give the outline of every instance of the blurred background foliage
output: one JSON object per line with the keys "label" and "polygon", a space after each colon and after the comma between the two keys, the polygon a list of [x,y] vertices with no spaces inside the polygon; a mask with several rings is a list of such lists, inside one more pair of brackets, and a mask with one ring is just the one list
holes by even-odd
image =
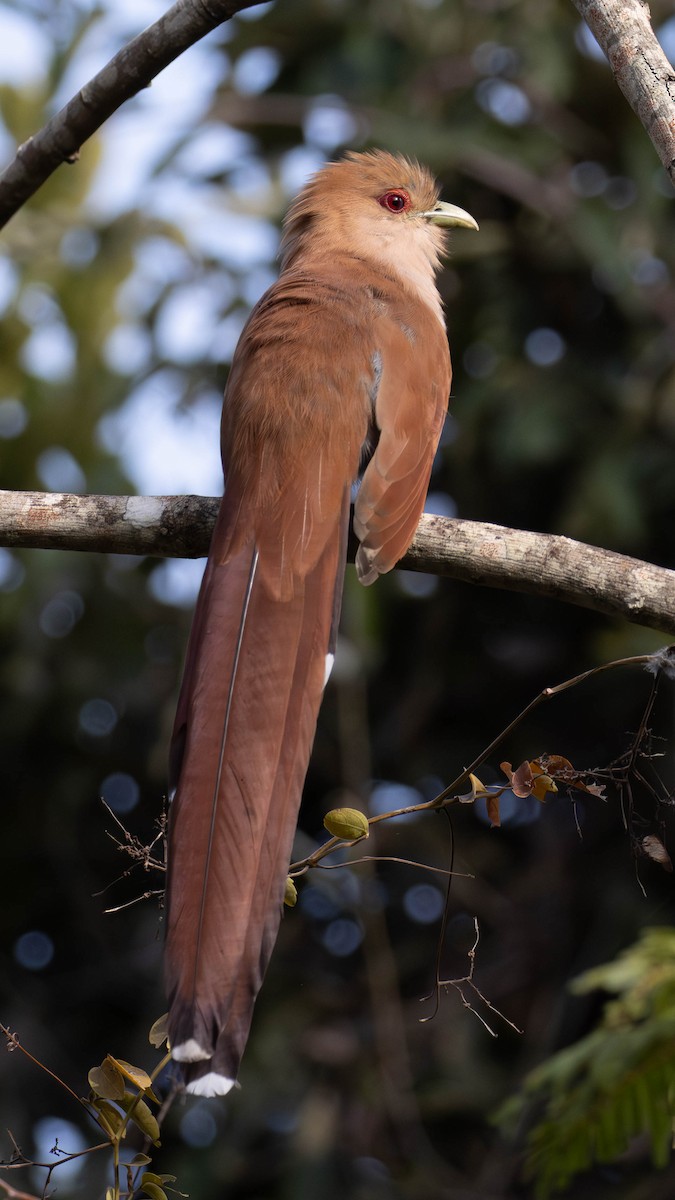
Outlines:
{"label": "blurred background foliage", "polygon": [[[442,282],[455,369],[452,405],[428,503],[434,511],[570,535],[670,566],[675,558],[675,196],[651,146],[572,5],[563,0],[288,0],[251,8],[190,50],[85,146],[77,165],[62,167],[5,230],[0,269],[0,481],[3,488],[104,492],[219,492],[218,419],[227,366],[247,311],[274,276],[280,218],[308,174],[344,149],[375,145],[415,154],[437,172],[445,196],[477,216],[481,235],[456,234]],[[512,804],[498,832],[471,808],[452,816],[380,825],[376,849],[448,869],[454,836],[455,878],[442,969],[446,976],[465,975],[475,913],[482,928],[475,977],[482,992],[525,1032],[519,1037],[492,1016],[494,1040],[451,990],[427,1025],[443,896],[441,876],[387,862],[314,873],[285,922],[261,1000],[238,1091],[227,1103],[178,1103],[165,1124],[160,1163],[193,1198],[527,1197],[519,1147],[499,1139],[489,1118],[546,1056],[589,1031],[600,1004],[565,991],[570,977],[612,957],[647,925],[675,923],[671,878],[633,853],[636,838],[661,831],[669,812],[637,787],[629,832],[616,795]],[[82,1093],[88,1068],[109,1052],[150,1067],[155,1060],[146,1031],[162,1010],[161,916],[155,899],[108,916],[103,911],[162,884],[142,872],[115,884],[126,865],[108,834],[117,832],[100,796],[135,835],[150,840],[164,801],[166,748],[200,564],[0,549],[0,722],[2,753],[1,1014],[28,1048]],[[299,851],[320,837],[323,813],[340,801],[384,810],[434,795],[541,689],[611,657],[651,650],[665,640],[657,633],[547,601],[395,572],[365,592],[347,578],[341,652],[323,710],[303,807]],[[163,6],[156,0],[7,0],[0,4],[0,153],[4,160]],[[627,669],[600,677],[536,712],[481,773],[485,783],[499,778],[499,760],[563,753],[578,767],[604,767],[624,750],[645,706],[650,677]],[[25,1153],[45,1159],[54,1143],[73,1151],[94,1137],[64,1094],[16,1053],[0,1058],[0,1129],[10,1128]],[[646,1145],[637,1142],[619,1165],[592,1170],[574,1185],[574,1195],[638,1199],[673,1195],[675,1170],[653,1173]],[[652,721],[665,795],[672,793],[673,687],[663,687]],[[75,1200],[104,1193],[104,1164],[83,1158],[58,1190]],[[654,0],[651,13],[668,55],[675,60],[675,21],[670,3]]]}

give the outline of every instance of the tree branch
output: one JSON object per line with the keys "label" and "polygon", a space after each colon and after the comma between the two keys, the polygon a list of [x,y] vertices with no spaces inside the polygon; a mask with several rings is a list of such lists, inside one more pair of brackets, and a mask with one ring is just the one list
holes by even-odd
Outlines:
{"label": "tree branch", "polygon": [[76,161],[82,144],[127,100],[149,85],[162,70],[208,33],[238,12],[255,4],[261,0],[177,0],[166,13],[124,47],[36,134],[19,147],[13,160],[0,175],[0,229],[8,221],[62,163]]}
{"label": "tree branch", "polygon": [[674,185],[675,181],[675,71],[665,55],[652,29],[648,4],[641,0],[574,0],[575,5],[605,53],[619,87],[643,125]]}
{"label": "tree branch", "polygon": [[[549,597],[640,624],[675,635],[675,571],[559,536],[511,529],[496,525],[424,514],[402,567],[477,584]],[[200,557],[206,555],[219,503],[218,498],[193,496],[123,497],[0,491],[0,544],[4,547],[72,550],[166,557]]]}

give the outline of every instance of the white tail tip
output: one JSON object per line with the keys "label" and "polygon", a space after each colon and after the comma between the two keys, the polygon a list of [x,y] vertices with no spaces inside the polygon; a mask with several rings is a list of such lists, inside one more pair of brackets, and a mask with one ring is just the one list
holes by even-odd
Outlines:
{"label": "white tail tip", "polygon": [[206,1050],[194,1039],[188,1039],[188,1040],[173,1047],[171,1051],[172,1057],[175,1061],[189,1063],[203,1061],[209,1059],[212,1054],[212,1050]]}
{"label": "white tail tip", "polygon": [[211,1072],[188,1083],[186,1090],[189,1094],[210,1098],[227,1095],[235,1084],[235,1080],[224,1076],[214,1072]]}

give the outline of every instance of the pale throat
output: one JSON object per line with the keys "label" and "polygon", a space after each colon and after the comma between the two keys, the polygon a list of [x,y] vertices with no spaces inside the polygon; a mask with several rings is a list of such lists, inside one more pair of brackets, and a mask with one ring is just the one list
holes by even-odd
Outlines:
{"label": "pale throat", "polygon": [[369,250],[371,257],[379,261],[389,274],[394,274],[400,278],[407,290],[411,291],[429,307],[443,328],[445,324],[441,299],[436,284],[436,270],[439,253],[433,233],[428,227],[414,228],[409,226],[400,231],[399,236],[384,238],[380,237],[371,244]]}

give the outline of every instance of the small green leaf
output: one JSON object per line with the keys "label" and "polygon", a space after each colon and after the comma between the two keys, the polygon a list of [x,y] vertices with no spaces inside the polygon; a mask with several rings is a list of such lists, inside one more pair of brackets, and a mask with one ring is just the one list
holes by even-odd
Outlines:
{"label": "small green leaf", "polygon": [[114,1105],[103,1099],[96,1098],[91,1101],[93,1108],[97,1111],[102,1129],[112,1138],[116,1138],[122,1127],[124,1119],[123,1114]]}
{"label": "small green leaf", "polygon": [[95,1095],[110,1100],[120,1100],[124,1093],[124,1079],[114,1062],[107,1056],[100,1066],[92,1068],[88,1074],[88,1082]]}
{"label": "small green leaf", "polygon": [[149,1041],[154,1047],[159,1048],[168,1040],[168,1013],[165,1013],[153,1023],[149,1032]]}
{"label": "small green leaf", "polygon": [[152,1182],[150,1182],[142,1185],[142,1191],[152,1200],[169,1200],[164,1189]]}
{"label": "small green leaf", "polygon": [[283,902],[286,907],[296,907],[298,896],[297,889],[293,880],[289,875],[286,879]]}
{"label": "small green leaf", "polygon": [[141,1099],[127,1092],[120,1102],[129,1115],[129,1119],[135,1123],[141,1131],[155,1143],[159,1144],[160,1129],[157,1120],[146,1103]]}
{"label": "small green leaf", "polygon": [[138,1167],[150,1164],[153,1160],[147,1155],[138,1151],[128,1165],[132,1167]]}
{"label": "small green leaf", "polygon": [[326,829],[334,836],[352,842],[369,836],[369,825],[367,817],[359,810],[351,808],[339,808],[329,811],[326,815],[323,822]]}

